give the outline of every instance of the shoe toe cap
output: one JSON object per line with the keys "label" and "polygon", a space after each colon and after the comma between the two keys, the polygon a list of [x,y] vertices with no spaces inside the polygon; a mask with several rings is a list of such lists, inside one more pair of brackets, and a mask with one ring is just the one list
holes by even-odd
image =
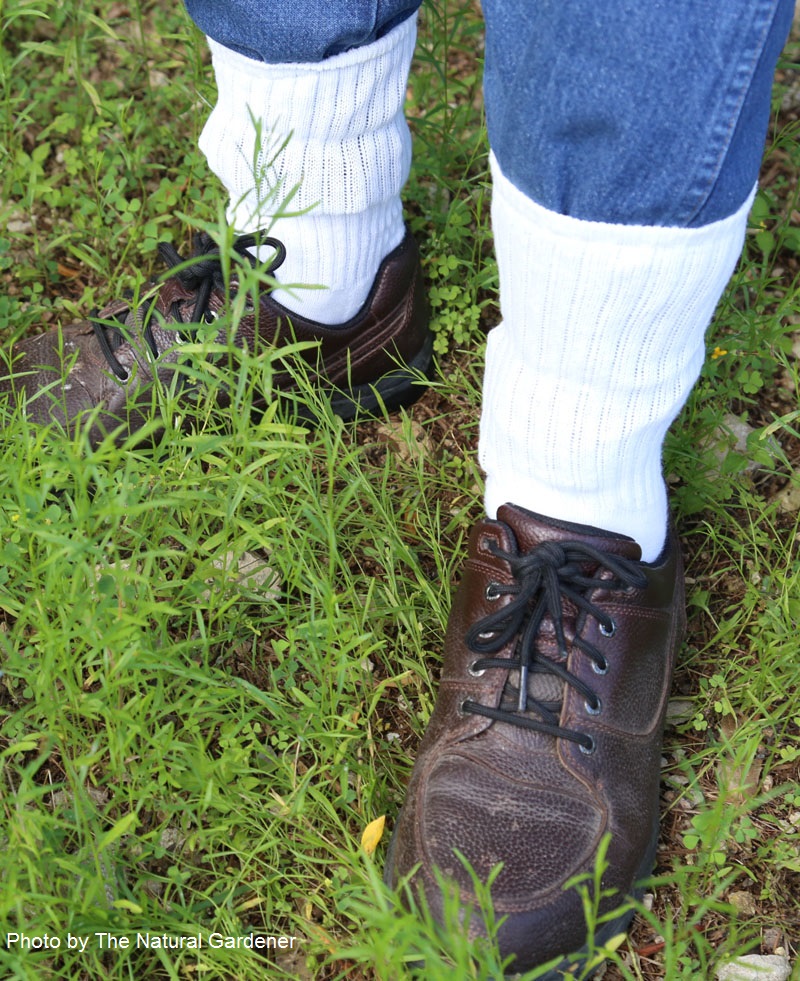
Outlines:
{"label": "shoe toe cap", "polygon": [[4,355],[4,363],[0,365],[0,399],[7,401],[12,410],[23,411],[29,420],[37,425],[55,424],[68,431],[72,430],[77,418],[101,404],[107,410],[121,388],[111,377],[107,363],[97,349],[93,328],[90,323],[81,323],[24,339]]}
{"label": "shoe toe cap", "polygon": [[535,906],[542,895],[560,887],[571,876],[586,869],[595,853],[607,821],[604,809],[581,784],[563,773],[553,780],[531,782],[522,775],[517,779],[485,765],[485,761],[453,753],[440,758],[419,789],[417,814],[413,819],[413,837],[415,855],[409,865],[421,862],[423,870],[429,877],[435,867],[471,894],[471,879],[455,852],[461,853],[481,881],[485,881],[497,864],[503,867],[495,880],[492,892],[498,914]]}

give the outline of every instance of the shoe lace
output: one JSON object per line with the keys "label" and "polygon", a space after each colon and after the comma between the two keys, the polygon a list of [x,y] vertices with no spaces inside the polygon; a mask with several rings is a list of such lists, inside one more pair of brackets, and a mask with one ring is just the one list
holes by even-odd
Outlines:
{"label": "shoe lace", "polygon": [[[470,667],[475,675],[491,668],[520,672],[516,708],[492,708],[469,699],[462,704],[462,711],[574,741],[586,752],[593,752],[594,742],[590,736],[561,726],[559,720],[560,704],[532,695],[529,683],[532,674],[550,674],[577,690],[584,698],[590,711],[599,711],[600,703],[595,691],[565,668],[569,646],[564,625],[566,600],[598,623],[608,637],[616,630],[613,619],[589,599],[587,594],[599,588],[612,591],[646,587],[647,579],[638,564],[624,557],[616,556],[582,542],[566,541],[560,543],[544,542],[522,555],[503,550],[493,542],[488,546],[496,556],[508,563],[515,581],[511,584],[490,582],[485,595],[491,601],[505,595],[514,596],[510,602],[477,621],[467,633],[466,642],[470,650],[481,656]],[[590,658],[596,671],[603,675],[609,666],[602,652],[575,632],[570,644]],[[561,661],[545,655],[536,645],[540,630],[547,617],[552,624]],[[491,657],[516,638],[515,657],[509,658]],[[601,570],[610,573],[610,577],[597,578]]]}
{"label": "shoe lace", "polygon": [[[213,289],[223,283],[222,255],[215,240],[205,232],[200,232],[195,238],[191,255],[187,260],[169,243],[163,242],[158,245],[159,255],[186,290],[196,294],[194,306],[187,321],[181,316],[182,300],[173,301],[170,308],[170,320],[180,326],[176,329],[183,338],[192,339],[196,333],[191,326],[211,322],[215,319],[209,308],[209,302]],[[153,357],[158,358],[160,353],[151,327],[158,291],[154,291],[150,298],[125,318],[101,319],[95,314],[89,317],[101,350],[114,374],[123,381],[128,378],[128,371],[120,362],[115,353],[123,343],[132,341],[131,333],[138,327]],[[233,242],[232,249],[242,260],[254,268],[262,264],[249,250],[255,246],[268,246],[276,251],[264,268],[265,275],[270,275],[284,262],[286,251],[283,242],[258,232],[239,236]]]}

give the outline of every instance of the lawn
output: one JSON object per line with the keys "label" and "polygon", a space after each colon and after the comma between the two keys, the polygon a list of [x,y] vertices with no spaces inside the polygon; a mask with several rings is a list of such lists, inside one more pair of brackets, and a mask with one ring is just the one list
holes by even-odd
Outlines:
{"label": "lawn", "polygon": [[[191,404],[174,392],[161,392],[151,429],[164,431],[157,445],[99,445],[38,428],[3,408],[0,483],[0,975],[15,979],[353,979],[361,981],[492,979],[503,970],[491,945],[466,942],[454,908],[449,930],[439,932],[424,914],[402,913],[381,881],[383,859],[417,747],[433,706],[448,610],[470,527],[481,515],[482,478],[475,457],[485,332],[498,321],[480,85],[481,21],[474,2],[437,0],[424,8],[408,106],[417,155],[405,199],[429,283],[440,375],[409,411],[343,425],[316,396],[313,377],[298,375],[298,404],[275,401],[256,419],[250,410],[254,389],[269,389],[285,355],[197,368],[202,385]],[[663,757],[663,821],[658,863],[628,937],[610,955],[604,981],[713,978],[719,962],[743,953],[788,954],[795,965],[800,933],[800,409],[798,405],[800,228],[800,43],[788,48],[775,85],[773,127],[745,253],[709,332],[704,375],[667,442],[665,462],[688,569],[689,630],[676,677]],[[157,241],[188,251],[193,228],[222,232],[225,200],[196,145],[215,93],[205,46],[179,4],[0,0],[0,341],[72,321],[159,273]],[[225,384],[232,408],[215,413],[212,390]],[[296,408],[311,405],[315,424]]]}

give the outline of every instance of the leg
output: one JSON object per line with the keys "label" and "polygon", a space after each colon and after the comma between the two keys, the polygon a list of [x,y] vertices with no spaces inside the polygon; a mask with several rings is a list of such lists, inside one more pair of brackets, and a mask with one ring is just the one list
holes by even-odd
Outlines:
{"label": "leg", "polygon": [[420,6],[421,0],[357,0],[353,2],[338,0],[299,0],[293,3],[269,3],[265,0],[184,0],[187,11],[200,29],[213,41],[250,59],[270,64],[319,63],[333,56],[367,46],[389,34],[394,28],[412,16]]}
{"label": "leg", "polygon": [[[405,234],[400,196],[411,163],[411,141],[403,110],[408,73],[416,35],[415,3],[306,3],[279,5],[277,28],[264,17],[254,16],[263,5],[251,2],[218,5],[190,0],[186,6],[209,36],[219,98],[202,134],[200,146],[229,195],[228,221],[241,233],[265,229],[285,243],[287,254],[276,278],[295,287],[278,291],[274,297],[290,310],[331,326],[344,323],[358,313],[371,289],[380,261],[402,242]],[[376,19],[379,14],[401,22],[387,32]]]}
{"label": "leg", "polygon": [[[774,64],[792,18],[789,2],[632,5],[487,0],[486,107],[495,176],[493,210],[503,324],[489,335],[480,443],[489,518],[475,529],[449,624],[439,699],[419,753],[392,846],[388,878],[395,882],[421,863],[415,881],[434,910],[442,908],[434,867],[456,880],[464,903],[474,898],[470,880],[453,853],[456,848],[483,880],[502,861],[492,892],[502,955],[516,955],[511,969],[520,971],[582,950],[586,932],[579,896],[563,886],[573,876],[593,872],[603,839],[609,837],[603,886],[617,893],[601,909],[613,910],[652,867],[657,839],[660,744],[672,665],[684,631],[683,584],[679,546],[668,524],[660,445],[700,369],[705,328],[739,253],[763,144]],[[624,914],[603,925],[597,941],[605,942],[627,925]],[[468,926],[478,936],[485,928],[476,914]]]}
{"label": "leg", "polygon": [[[180,270],[139,304],[116,300],[91,320],[24,341],[11,352],[9,372],[0,381],[0,394],[18,398],[34,422],[56,422],[72,430],[85,410],[100,408],[89,434],[93,443],[114,430],[120,439],[141,427],[152,407],[152,387],[159,381],[169,384],[182,357],[181,343],[199,324],[220,320],[217,341],[259,351],[293,340],[315,342],[301,357],[320,369],[320,383],[335,412],[348,419],[357,412],[407,404],[420,395],[419,375],[430,370],[432,348],[417,248],[404,226],[400,194],[410,166],[410,136],[402,113],[419,0],[379,0],[363,2],[263,4],[251,1],[222,4],[189,2],[189,8],[209,34],[220,98],[203,132],[202,147],[229,194],[228,219],[237,234],[232,259],[244,267],[255,266],[266,286],[235,324],[227,314],[230,289],[247,276],[247,269],[226,284],[218,246],[210,237],[201,235],[193,266]],[[168,247],[162,253],[170,266],[180,266],[182,258]],[[277,377],[276,388],[292,388],[289,373]]]}
{"label": "leg", "polygon": [[[790,4],[690,4],[633,13],[621,4],[605,5],[602,19],[553,4],[511,58],[503,57],[513,33],[513,12],[523,19],[522,4],[488,2],[487,12],[487,115],[497,177],[494,212],[504,324],[490,339],[480,457],[487,472],[487,508],[490,514],[509,499],[543,512],[627,534],[639,541],[645,559],[656,559],[667,533],[666,497],[661,472],[661,444],[700,370],[704,353],[704,331],[739,255],[766,133],[773,69],[790,24]],[[519,274],[519,254],[527,255],[528,276]]]}

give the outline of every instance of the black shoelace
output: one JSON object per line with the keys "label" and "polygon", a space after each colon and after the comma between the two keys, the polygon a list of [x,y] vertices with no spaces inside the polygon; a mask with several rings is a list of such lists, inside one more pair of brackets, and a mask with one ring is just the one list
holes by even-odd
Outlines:
{"label": "black shoelace", "polygon": [[[211,236],[201,231],[194,241],[192,255],[185,260],[170,243],[159,243],[158,249],[160,256],[187,291],[196,292],[196,300],[189,319],[185,321],[181,314],[181,302],[175,301],[170,307],[170,321],[183,326],[177,328],[180,334],[190,340],[196,333],[191,326],[214,320],[209,308],[209,301],[214,286],[221,286],[223,281],[222,257],[217,244]],[[128,321],[99,319],[94,315],[89,317],[103,354],[114,374],[124,382],[128,377],[128,372],[114,353],[122,344],[131,340]],[[275,254],[265,266],[264,273],[269,276],[282,264],[286,255],[285,247],[279,240],[256,233],[239,236],[234,241],[232,249],[242,260],[255,268],[260,261],[248,251],[251,247],[264,245],[275,249]],[[141,334],[155,359],[159,357],[159,350],[150,324],[158,295],[154,295],[139,308],[138,317],[142,325]]]}
{"label": "black shoelace", "polygon": [[[492,542],[490,550],[509,565],[515,581],[512,585],[490,582],[486,594],[489,601],[512,594],[513,600],[475,623],[467,633],[466,642],[470,650],[481,656],[470,666],[474,674],[493,668],[519,672],[519,688],[516,710],[490,708],[468,699],[462,705],[462,711],[574,741],[588,754],[594,750],[594,741],[589,735],[562,727],[551,703],[532,697],[527,689],[530,673],[553,674],[583,695],[590,714],[599,714],[600,703],[595,691],[565,668],[568,644],[564,629],[564,601],[568,600],[580,611],[597,620],[603,633],[610,637],[617,628],[612,618],[587,598],[589,592],[597,589],[622,591],[646,587],[647,579],[638,564],[626,558],[613,555],[581,542],[566,541],[561,543],[545,542],[523,555],[506,552]],[[537,649],[537,638],[544,619],[549,617],[563,663],[549,658]],[[597,647],[576,635],[571,643],[589,657],[596,672],[603,675],[608,669],[607,661]],[[516,638],[515,657],[505,658],[490,657]],[[611,573],[611,579],[586,575],[583,568],[588,564]]]}

